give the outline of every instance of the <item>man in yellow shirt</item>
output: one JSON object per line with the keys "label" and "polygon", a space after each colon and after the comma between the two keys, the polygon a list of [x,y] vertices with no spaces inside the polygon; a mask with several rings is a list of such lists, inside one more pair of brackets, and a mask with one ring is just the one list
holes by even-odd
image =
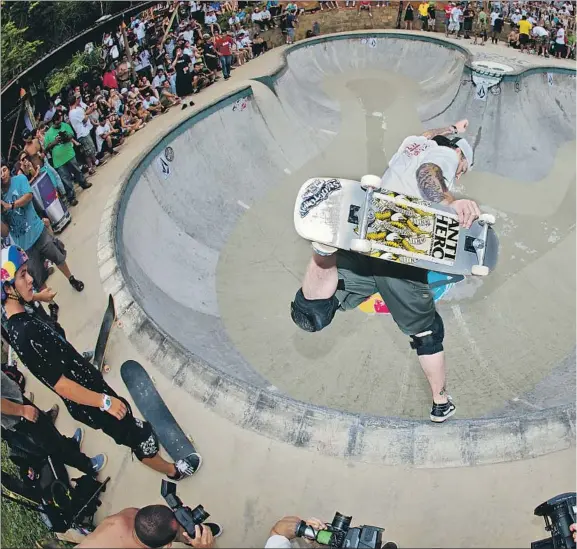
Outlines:
{"label": "man in yellow shirt", "polygon": [[519,40],[521,52],[524,52],[527,48],[529,43],[530,37],[530,32],[532,28],[532,24],[527,20],[527,16],[523,15],[521,20],[520,20],[518,25],[519,27]]}
{"label": "man in yellow shirt", "polygon": [[423,2],[419,5],[418,9],[420,18],[422,22],[422,30],[428,31],[428,9],[429,5],[428,2]]}

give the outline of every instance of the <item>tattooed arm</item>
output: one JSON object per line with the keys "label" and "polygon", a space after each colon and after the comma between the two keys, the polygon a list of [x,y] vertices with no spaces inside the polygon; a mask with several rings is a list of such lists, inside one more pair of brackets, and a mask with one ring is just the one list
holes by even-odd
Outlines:
{"label": "tattooed arm", "polygon": [[441,168],[437,165],[432,163],[425,163],[418,168],[416,174],[418,186],[421,194],[424,198],[433,202],[449,206],[457,213],[460,225],[464,227],[469,228],[475,219],[481,215],[478,205],[473,200],[465,199],[460,199],[456,200],[447,189]]}
{"label": "tattooed arm", "polygon": [[425,131],[422,135],[428,139],[432,139],[434,137],[439,135],[444,136],[453,135],[459,133],[464,133],[468,126],[468,120],[464,119],[457,122],[452,126],[429,130]]}
{"label": "tattooed arm", "polygon": [[432,139],[433,137],[441,135],[442,136],[446,136],[453,135],[457,133],[455,126],[450,126],[448,127],[434,129],[425,131],[422,135],[428,139]]}
{"label": "tattooed arm", "polygon": [[422,197],[429,201],[448,205],[454,200],[453,196],[449,193],[446,185],[442,170],[439,166],[433,163],[424,163],[417,169],[416,176],[419,189]]}

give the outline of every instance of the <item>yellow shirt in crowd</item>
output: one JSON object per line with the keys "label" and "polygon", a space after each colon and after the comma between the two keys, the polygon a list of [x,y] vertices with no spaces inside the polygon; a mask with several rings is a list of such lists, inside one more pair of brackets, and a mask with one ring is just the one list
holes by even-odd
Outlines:
{"label": "yellow shirt in crowd", "polygon": [[527,20],[522,20],[518,22],[519,28],[519,33],[529,35],[530,31],[532,28],[532,24]]}
{"label": "yellow shirt in crowd", "polygon": [[423,17],[429,16],[428,15],[428,3],[421,3],[418,8],[419,14]]}

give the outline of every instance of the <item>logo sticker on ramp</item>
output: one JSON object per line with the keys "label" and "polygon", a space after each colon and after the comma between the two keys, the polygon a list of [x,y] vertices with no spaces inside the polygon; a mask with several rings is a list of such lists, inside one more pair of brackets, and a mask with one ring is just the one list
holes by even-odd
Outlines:
{"label": "logo sticker on ramp", "polygon": [[547,81],[549,86],[553,86],[554,82],[553,81],[553,74],[551,73],[547,73]]}
{"label": "logo sticker on ramp", "polygon": [[479,82],[476,88],[475,93],[475,97],[477,100],[486,101],[487,95],[487,87],[485,82]]}
{"label": "logo sticker on ramp", "polygon": [[162,154],[158,157],[157,161],[157,165],[163,178],[166,180],[170,176],[171,172],[169,161],[167,159],[164,154]]}

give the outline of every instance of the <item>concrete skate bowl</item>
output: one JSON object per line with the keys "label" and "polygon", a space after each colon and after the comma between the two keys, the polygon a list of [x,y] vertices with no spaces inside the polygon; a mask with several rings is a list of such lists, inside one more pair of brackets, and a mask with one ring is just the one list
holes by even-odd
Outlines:
{"label": "concrete skate bowl", "polygon": [[[269,437],[326,454],[379,463],[432,467],[476,465],[528,458],[564,449],[574,444],[575,406],[575,72],[552,68],[511,73],[483,101],[475,99],[467,51],[440,41],[399,34],[332,35],[297,45],[279,56],[279,68],[253,81],[238,82],[238,90],[181,123],[140,156],[130,176],[116,190],[103,217],[100,245],[109,242],[115,255],[100,268],[105,290],[115,294],[124,329],[140,352],[177,385],[229,420]],[[452,286],[437,304],[445,324],[449,387],[458,407],[458,415],[441,427],[428,423],[430,394],[414,353],[389,316],[356,311],[338,314],[329,328],[317,334],[304,333],[292,324],[288,310],[310,257],[310,246],[296,235],[291,221],[295,195],[302,182],[313,176],[337,176],[358,179],[365,173],[381,174],[404,137],[466,118],[470,121],[468,136],[476,152],[476,166],[454,190],[476,199],[485,210],[496,213],[502,248],[498,270],[486,279],[470,278]]]}

